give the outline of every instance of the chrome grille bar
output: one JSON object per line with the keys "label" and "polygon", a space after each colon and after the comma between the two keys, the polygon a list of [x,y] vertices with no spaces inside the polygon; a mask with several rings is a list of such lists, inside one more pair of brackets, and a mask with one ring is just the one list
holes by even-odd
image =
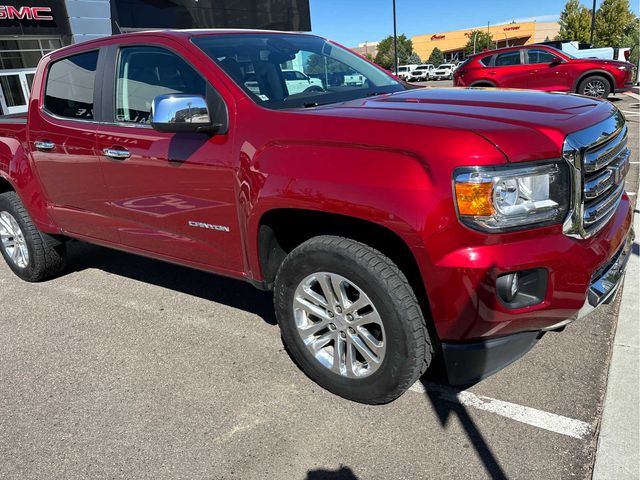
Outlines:
{"label": "chrome grille bar", "polygon": [[623,196],[625,177],[629,169],[631,152],[627,146],[628,129],[621,113],[617,111],[606,120],[589,128],[573,133],[566,138],[562,154],[572,168],[572,176],[574,183],[572,198],[573,203],[563,227],[565,234],[580,238],[587,238],[595,234],[603,228],[615,214]]}
{"label": "chrome grille bar", "polygon": [[606,166],[614,160],[622,151],[626,147],[627,137],[627,128],[626,125],[622,128],[622,131],[602,147],[586,152],[584,158],[584,169],[586,173],[592,173]]}
{"label": "chrome grille bar", "polygon": [[620,184],[615,190],[613,194],[605,196],[598,202],[591,206],[585,206],[583,218],[584,218],[584,224],[587,228],[590,227],[606,218],[608,219],[615,210],[624,191],[624,184]]}

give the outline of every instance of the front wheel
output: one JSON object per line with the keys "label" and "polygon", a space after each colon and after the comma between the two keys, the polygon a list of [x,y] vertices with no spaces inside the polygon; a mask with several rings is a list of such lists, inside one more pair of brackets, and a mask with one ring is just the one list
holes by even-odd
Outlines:
{"label": "front wheel", "polygon": [[323,236],[310,239],[292,251],[283,262],[276,277],[274,301],[276,313],[285,345],[294,359],[308,376],[324,388],[342,397],[362,403],[377,404],[390,402],[406,391],[424,373],[432,358],[431,343],[422,312],[415,295],[405,276],[392,261],[380,252],[364,244],[345,238],[330,236]]}
{"label": "front wheel", "polygon": [[579,94],[592,97],[606,99],[611,92],[611,87],[608,80],[601,76],[589,76],[580,83],[578,89]]}
{"label": "front wheel", "polygon": [[14,273],[25,281],[36,282],[44,280],[54,276],[64,269],[66,249],[64,244],[38,231],[17,194],[13,192],[0,193],[0,250],[5,260]]}

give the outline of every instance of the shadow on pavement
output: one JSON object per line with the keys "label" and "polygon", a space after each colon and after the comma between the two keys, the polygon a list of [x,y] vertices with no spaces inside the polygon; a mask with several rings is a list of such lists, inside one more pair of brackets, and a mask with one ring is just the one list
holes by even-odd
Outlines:
{"label": "shadow on pavement", "polygon": [[[193,269],[81,242],[69,242],[68,247],[68,263],[67,272],[81,271],[91,268],[96,268],[111,274],[158,286],[254,313],[271,325],[277,324],[273,310],[272,294],[258,290],[248,283],[211,274]],[[440,382],[443,377],[441,372],[423,376],[421,382],[443,428],[453,415],[458,418],[489,475],[494,479],[507,479],[506,475],[477,426],[469,415],[464,405],[444,398],[442,392],[430,388],[434,381]],[[342,466],[337,470],[315,470],[309,471],[305,480],[359,480],[350,468]],[[440,368],[430,370],[437,372]],[[453,394],[458,390],[452,390]]]}
{"label": "shadow on pavement", "polygon": [[353,472],[349,467],[340,466],[340,469],[334,471],[332,470],[317,470],[309,471],[305,480],[358,480],[357,476]]}
{"label": "shadow on pavement", "polygon": [[277,324],[273,308],[272,294],[258,290],[248,283],[238,280],[227,278],[181,266],[170,264],[165,262],[81,242],[68,243],[67,273],[92,268],[99,269],[108,273],[151,284],[236,308],[256,314],[271,326]]}
{"label": "shadow on pavement", "polygon": [[[431,403],[436,412],[441,425],[444,429],[452,416],[456,416],[459,420],[476,452],[483,464],[488,475],[495,480],[505,480],[508,478],[499,463],[476,424],[470,416],[465,406],[450,399],[444,398],[442,392],[432,388],[432,385],[424,376],[420,381],[424,386],[427,398]],[[451,389],[451,394],[446,396],[452,396],[461,391],[452,387],[444,387],[442,388]]]}

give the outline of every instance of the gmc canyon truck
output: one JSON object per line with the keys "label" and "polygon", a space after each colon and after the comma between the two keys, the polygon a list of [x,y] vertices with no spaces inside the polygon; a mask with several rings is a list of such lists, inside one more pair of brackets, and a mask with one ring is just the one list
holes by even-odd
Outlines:
{"label": "gmc canyon truck", "polygon": [[[630,201],[623,188],[630,155],[624,118],[610,102],[575,95],[488,89],[412,89],[365,59],[325,39],[306,34],[233,30],[138,32],[85,42],[47,54],[37,68],[27,115],[7,116],[0,121],[0,231],[2,255],[15,274],[28,282],[42,281],[60,273],[65,266],[65,241],[77,239],[248,281],[260,289],[273,290],[276,315],[287,350],[308,376],[330,391],[361,403],[385,403],[397,398],[432,365],[441,365],[451,384],[469,385],[509,364],[530,349],[545,332],[562,330],[569,322],[610,301],[621,281],[632,243]],[[329,86],[323,91],[289,93],[282,72],[295,67],[318,74],[356,71],[366,80],[357,86]],[[248,89],[245,80],[250,74],[257,84]]]}

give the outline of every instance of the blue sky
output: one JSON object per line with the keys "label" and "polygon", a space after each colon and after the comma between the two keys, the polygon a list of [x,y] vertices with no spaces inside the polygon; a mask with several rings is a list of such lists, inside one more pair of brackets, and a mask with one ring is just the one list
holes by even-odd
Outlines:
{"label": "blue sky", "polygon": [[[410,37],[417,34],[432,33],[485,25],[489,22],[496,23],[538,16],[550,16],[557,19],[567,0],[396,0],[398,34],[405,33]],[[310,0],[312,29],[313,33],[329,38],[348,47],[353,47],[364,41],[377,41],[392,33],[393,29],[392,12],[392,0]],[[630,4],[636,14],[640,13],[637,0],[631,0]],[[590,9],[591,0],[581,0]],[[603,1],[597,0],[597,6]]]}

